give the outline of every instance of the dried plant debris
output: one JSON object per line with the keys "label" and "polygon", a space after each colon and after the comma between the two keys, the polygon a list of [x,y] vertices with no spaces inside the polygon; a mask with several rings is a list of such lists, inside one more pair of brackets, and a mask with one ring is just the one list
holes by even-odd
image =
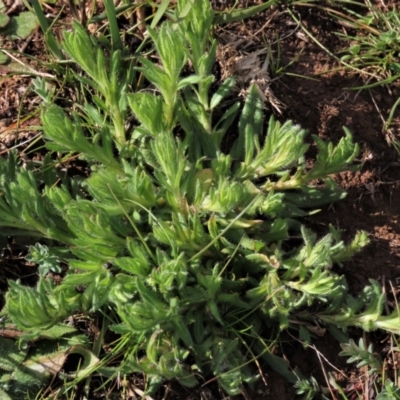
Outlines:
{"label": "dried plant debris", "polygon": [[218,39],[217,60],[221,69],[221,79],[222,81],[234,75],[237,79],[239,94],[245,96],[252,84],[256,84],[261,97],[265,103],[269,103],[280,115],[284,106],[282,102],[276,98],[270,87],[271,79],[268,72],[269,59],[267,49],[261,44],[256,43],[247,37],[234,34],[227,32],[218,33]]}

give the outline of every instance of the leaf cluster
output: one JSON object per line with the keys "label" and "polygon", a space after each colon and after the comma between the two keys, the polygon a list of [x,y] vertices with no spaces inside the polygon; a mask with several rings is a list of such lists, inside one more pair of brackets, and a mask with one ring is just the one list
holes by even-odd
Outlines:
{"label": "leaf cluster", "polygon": [[[282,330],[297,327],[300,320],[312,324],[315,319],[345,329],[350,326],[398,331],[398,317],[382,317],[383,296],[375,282],[358,298],[348,296],[345,278],[332,270],[332,266],[350,258],[369,241],[362,231],[347,246],[333,227],[322,239],[302,226],[296,217],[313,214],[322,205],[342,198],[345,194],[334,183],[329,175],[352,168],[358,149],[347,130],[337,146],[314,137],[318,154],[312,167],[306,163],[306,132],[291,121],[281,123],[270,117],[268,125],[264,123],[263,106],[256,87],[252,85],[243,106],[239,101],[227,107],[223,104],[235,83],[233,78],[225,82],[210,96],[216,41],[210,40],[212,13],[208,3],[179,0],[177,8],[178,23],[164,22],[158,30],[148,30],[159,62],[142,55],[136,61],[152,90],[128,93],[131,71],[121,70],[121,49],[109,54],[94,43],[82,26],[75,24],[73,31],[65,34],[64,49],[86,74],[80,78],[99,94],[92,102],[71,113],[57,105],[46,104],[42,117],[46,147],[61,157],[77,154],[88,164],[89,177],[59,177],[56,163],[48,155],[42,168],[21,168],[14,156],[0,162],[0,225],[8,230],[44,240],[48,248],[64,246],[63,260],[69,265],[68,273],[58,287],[43,275],[36,288],[25,287],[18,282],[11,282],[6,298],[6,310],[16,325],[25,331],[45,330],[77,312],[102,312],[112,320],[110,328],[121,337],[107,361],[119,354],[123,360],[120,367],[108,370],[115,373],[145,372],[153,388],[164,379],[176,379],[189,388],[199,383],[199,376],[215,376],[228,394],[239,394],[243,383],[252,384],[257,375],[248,361],[263,357],[274,369],[279,365],[270,346]],[[133,131],[128,137],[124,122],[128,115],[136,118]],[[182,76],[188,60],[193,67],[194,75]],[[226,149],[223,142],[229,134],[233,144]],[[41,249],[37,249],[37,259],[49,257]]]}
{"label": "leaf cluster", "polygon": [[39,274],[43,276],[47,274],[51,271],[57,273],[61,273],[61,268],[59,264],[60,262],[59,258],[54,254],[50,254],[48,246],[38,243],[34,246],[30,246],[29,253],[25,258],[28,262],[32,262],[39,265]]}

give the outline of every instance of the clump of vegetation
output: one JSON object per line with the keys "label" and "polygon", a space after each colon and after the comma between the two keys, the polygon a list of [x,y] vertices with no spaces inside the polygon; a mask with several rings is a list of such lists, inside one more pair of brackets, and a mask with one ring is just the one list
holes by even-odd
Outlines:
{"label": "clump of vegetation", "polygon": [[346,62],[363,72],[379,80],[367,86],[370,87],[379,84],[394,82],[400,77],[400,57],[399,59],[400,46],[399,42],[400,36],[400,16],[396,10],[391,10],[381,11],[372,6],[370,1],[366,0],[366,6],[369,12],[365,16],[351,12],[352,16],[344,15],[340,18],[344,21],[346,25],[355,28],[357,33],[356,35],[337,34],[351,45],[347,49],[342,52],[341,60]]}
{"label": "clump of vegetation", "polygon": [[61,273],[60,260],[55,254],[51,254],[48,247],[39,243],[38,242],[35,246],[31,246],[29,250],[29,254],[25,258],[28,262],[32,262],[40,267],[38,269],[40,275],[45,275],[50,272]]}
{"label": "clump of vegetation", "polygon": [[[333,331],[355,325],[369,331],[378,328],[399,333],[399,315],[382,316],[384,295],[375,281],[357,299],[349,295],[345,278],[332,267],[350,258],[368,242],[366,234],[360,231],[347,246],[340,238],[339,232],[332,227],[327,235],[319,239],[295,218],[315,213],[321,205],[341,199],[346,194],[336,186],[330,175],[355,168],[353,162],[359,151],[348,130],[336,146],[314,137],[318,152],[312,167],[306,164],[306,131],[290,121],[281,124],[272,117],[265,124],[262,102],[255,84],[250,88],[243,106],[238,101],[226,109],[223,103],[235,83],[232,77],[211,94],[216,41],[210,40],[212,15],[209,3],[178,0],[174,17],[157,30],[147,27],[157,61],[139,53],[131,61],[121,43],[100,44],[75,22],[73,31],[65,33],[62,48],[76,64],[75,77],[86,86],[90,96],[87,102],[74,110],[62,109],[38,80],[35,85],[46,102],[42,114],[44,137],[49,152],[40,168],[29,165],[23,169],[14,155],[0,162],[0,224],[10,234],[22,234],[42,243],[31,256],[46,263],[46,272],[57,267],[57,252],[63,249],[62,258],[69,266],[68,273],[58,286],[43,272],[36,289],[11,281],[4,310],[19,329],[37,335],[77,313],[104,315],[107,322],[104,328],[120,335],[107,354],[78,377],[82,379],[95,370],[106,377],[144,371],[148,380],[148,391],[155,390],[163,380],[175,379],[187,387],[196,386],[202,377],[214,376],[225,391],[232,395],[240,393],[243,383],[252,384],[258,376],[251,362],[261,358],[294,382],[298,379],[274,353],[274,344],[282,331],[295,328],[304,341],[311,342],[310,328],[317,320]],[[57,167],[70,155],[78,155],[90,169],[88,176],[64,176]],[[152,87],[134,91],[140,73]],[[311,381],[298,386],[301,393],[316,389]],[[131,130],[125,121],[133,115],[135,126]],[[193,69],[193,75],[183,74],[188,63]]]}

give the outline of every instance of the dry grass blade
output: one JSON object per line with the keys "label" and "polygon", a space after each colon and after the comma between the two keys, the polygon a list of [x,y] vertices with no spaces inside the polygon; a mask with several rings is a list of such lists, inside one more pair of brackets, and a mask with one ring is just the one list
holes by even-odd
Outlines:
{"label": "dry grass blade", "polygon": [[3,52],[12,59],[21,65],[25,68],[27,69],[25,70],[33,75],[52,79],[56,79],[55,75],[53,75],[46,73],[40,72],[35,70],[31,67],[20,60],[13,55],[11,53],[4,49],[2,49]]}

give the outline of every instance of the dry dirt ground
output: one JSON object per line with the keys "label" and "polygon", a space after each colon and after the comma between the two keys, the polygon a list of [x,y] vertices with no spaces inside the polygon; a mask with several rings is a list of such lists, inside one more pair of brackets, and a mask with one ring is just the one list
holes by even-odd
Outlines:
{"label": "dry dirt ground", "polygon": [[[378,280],[389,294],[398,292],[400,280],[400,156],[390,144],[393,137],[400,139],[400,114],[395,115],[394,122],[389,132],[384,132],[382,118],[386,120],[391,108],[400,95],[400,82],[395,82],[390,85],[362,91],[350,89],[364,84],[366,79],[348,70],[340,69],[340,65],[299,29],[284,8],[277,7],[263,12],[248,20],[234,23],[217,30],[217,36],[232,34],[254,44],[253,48],[261,48],[269,43],[275,62],[280,47],[280,64],[285,65],[295,60],[284,72],[276,75],[269,68],[266,92],[268,107],[267,113],[274,112],[280,120],[291,119],[319,137],[337,142],[343,135],[343,125],[349,128],[360,147],[359,163],[363,167],[357,172],[340,174],[336,179],[339,185],[347,190],[347,198],[323,209],[319,214],[305,219],[304,223],[322,235],[327,232],[329,224],[341,229],[345,239],[351,238],[358,230],[366,230],[372,242],[363,252],[343,266],[343,272],[349,280],[351,291],[359,291],[372,279]],[[363,372],[348,366],[344,358],[337,356],[341,349],[336,341],[327,335],[316,340],[314,349],[310,348],[306,350],[294,340],[288,340],[288,344],[282,348],[282,354],[290,361],[291,367],[300,369],[305,376],[313,376],[324,386],[325,373],[331,372],[344,386],[359,385],[363,378]],[[0,67],[0,135],[3,139],[1,154],[14,143],[6,139],[14,126],[20,102],[31,78],[16,76],[7,76],[7,67]],[[304,6],[293,10],[308,30],[327,48],[334,53],[342,49],[343,44],[335,33],[344,29],[322,10]],[[294,388],[278,375],[266,368],[263,369],[266,385],[262,382],[253,393],[249,392],[246,397],[253,399],[290,400],[296,398]],[[213,385],[192,393],[173,384],[168,390],[168,399],[222,399],[223,395]],[[375,332],[367,337],[376,347],[384,359],[387,355],[388,336]],[[43,55],[42,40],[39,30],[32,38],[24,50],[27,55]],[[222,77],[229,68],[228,62],[232,55],[221,49],[223,56],[216,71]],[[25,98],[25,115],[36,107],[36,98]],[[235,2],[228,0],[223,1],[213,0],[213,6],[217,9],[227,8]],[[241,1],[243,7],[253,5],[255,1]],[[386,1],[386,6],[396,6],[396,0]],[[235,51],[255,51],[238,47]],[[30,119],[30,124],[38,124],[38,119]],[[361,333],[353,330],[354,337],[359,338]],[[22,43],[13,42],[12,46],[18,46]],[[338,68],[337,72],[328,72]]]}

